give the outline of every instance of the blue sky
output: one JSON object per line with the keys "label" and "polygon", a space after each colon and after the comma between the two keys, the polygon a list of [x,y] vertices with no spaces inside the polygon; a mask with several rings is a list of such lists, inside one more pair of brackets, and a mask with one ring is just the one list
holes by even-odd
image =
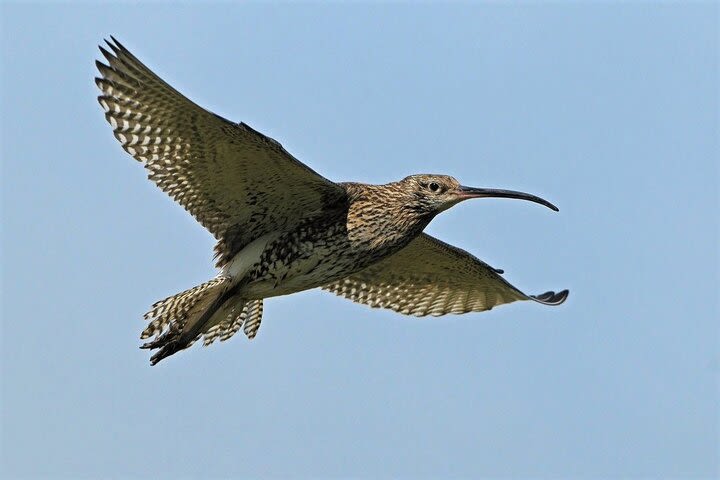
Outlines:
{"label": "blue sky", "polygon": [[[2,62],[0,79],[2,186],[1,473],[5,478],[382,477],[711,477],[719,475],[719,178],[718,5],[713,3],[473,4],[187,4],[23,5],[4,2],[0,7]],[[145,178],[144,170],[117,145],[95,99],[97,44],[111,34],[191,99],[227,118],[244,122],[280,141],[294,155],[331,179],[386,183],[420,171],[452,174],[465,184],[522,190],[543,196],[560,207],[559,214],[525,202],[498,200],[469,201],[437,217],[427,231],[505,270],[506,278],[529,293],[570,287],[569,302],[555,309],[523,301],[485,313],[422,320],[367,308],[316,290],[268,301],[261,331],[252,343],[241,336],[206,349],[197,346],[151,368],[146,351],[138,350],[142,314],[153,301],[212,278],[212,237]]]}

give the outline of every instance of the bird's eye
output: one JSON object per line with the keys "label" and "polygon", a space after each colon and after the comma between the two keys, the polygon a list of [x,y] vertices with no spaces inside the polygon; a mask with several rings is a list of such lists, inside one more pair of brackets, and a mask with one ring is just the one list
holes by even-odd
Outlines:
{"label": "bird's eye", "polygon": [[437,192],[440,188],[440,186],[438,184],[438,183],[433,182],[429,184],[429,189],[433,192]]}

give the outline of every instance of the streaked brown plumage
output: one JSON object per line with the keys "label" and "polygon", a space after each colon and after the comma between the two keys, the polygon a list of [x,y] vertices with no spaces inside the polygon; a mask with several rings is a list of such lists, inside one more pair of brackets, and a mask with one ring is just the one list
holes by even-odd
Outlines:
{"label": "streaked brown plumage", "polygon": [[538,197],[518,192],[462,187],[454,178],[441,175],[415,175],[384,185],[330,182],[291,156],[279,143],[242,123],[233,123],[197,106],[158,77],[113,38],[109,50],[99,48],[109,64],[96,63],[101,76],[95,80],[102,93],[98,99],[122,147],[149,170],[149,178],[193,215],[217,239],[216,254],[220,274],[213,280],[155,303],[145,317],[150,322],[140,337],[150,339],[142,348],[159,349],[150,359],[153,364],[203,338],[204,345],[226,340],[242,328],[251,340],[257,333],[263,312],[263,299],[319,287],[358,302],[416,316],[482,311],[520,299],[556,306],[567,298],[568,290],[529,297],[503,279],[499,272],[463,250],[446,244],[422,232],[436,214],[466,199],[492,196],[526,199],[558,210]]}

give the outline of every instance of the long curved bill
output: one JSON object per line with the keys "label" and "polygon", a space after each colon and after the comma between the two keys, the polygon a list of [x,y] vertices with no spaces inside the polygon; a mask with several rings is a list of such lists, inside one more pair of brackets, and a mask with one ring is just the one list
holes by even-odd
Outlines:
{"label": "long curved bill", "polygon": [[557,207],[551,203],[537,196],[531,194],[509,190],[484,188],[480,188],[461,186],[459,196],[461,200],[476,198],[511,198],[529,201],[543,205],[555,211],[560,211]]}

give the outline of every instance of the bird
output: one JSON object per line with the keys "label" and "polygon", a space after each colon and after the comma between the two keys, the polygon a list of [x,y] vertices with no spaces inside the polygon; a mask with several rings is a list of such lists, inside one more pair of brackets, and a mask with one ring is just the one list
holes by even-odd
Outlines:
{"label": "bird", "polygon": [[198,106],[155,74],[113,36],[98,48],[107,63],[96,60],[98,101],[121,147],[147,169],[149,179],[184,208],[215,237],[216,278],[154,303],[144,317],[148,324],[141,334],[142,348],[153,350],[152,365],[202,340],[204,346],[227,340],[241,329],[252,340],[261,326],[264,299],[319,288],[365,305],[420,317],[485,311],[510,302],[527,300],[546,305],[560,305],[568,298],[569,290],[529,296],[509,283],[498,270],[465,251],[422,232],[436,215],[465,200],[492,197],[521,199],[559,211],[556,206],[537,196],[517,191],[463,186],[452,176],[437,174],[416,174],[383,185],[330,181],[296,159],[275,140],[242,123],[235,123]]}

